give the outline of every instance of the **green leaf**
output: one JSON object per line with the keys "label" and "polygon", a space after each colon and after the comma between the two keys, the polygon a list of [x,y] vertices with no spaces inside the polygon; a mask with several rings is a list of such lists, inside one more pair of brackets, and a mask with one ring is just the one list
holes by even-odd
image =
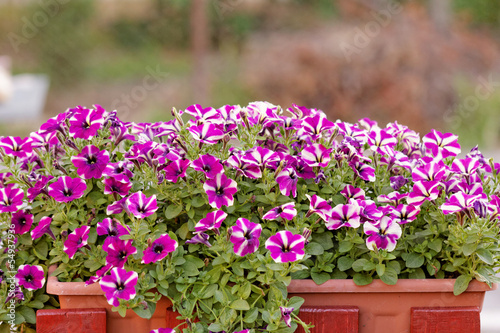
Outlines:
{"label": "green leaf", "polygon": [[476,251],[477,247],[478,246],[474,243],[470,244],[465,244],[462,249],[462,251],[465,256],[469,256]]}
{"label": "green leaf", "polygon": [[196,208],[202,207],[206,202],[205,198],[202,196],[197,196],[193,198],[191,202],[192,206]]}
{"label": "green leaf", "polygon": [[479,258],[484,262],[489,265],[493,265],[494,264],[494,260],[492,255],[491,252],[485,249],[481,248],[482,249],[478,249],[476,252]]}
{"label": "green leaf", "polygon": [[24,318],[26,321],[27,322],[31,324],[35,324],[36,322],[36,316],[35,311],[31,308],[26,306],[22,306],[17,309],[17,310]]}
{"label": "green leaf", "polygon": [[210,331],[215,332],[219,332],[223,331],[223,326],[220,325],[222,324],[216,323],[212,323],[208,328]]}
{"label": "green leaf", "polygon": [[440,252],[442,248],[442,240],[440,239],[435,239],[429,243],[428,246],[431,249],[437,252]]}
{"label": "green leaf", "polygon": [[330,274],[329,274],[325,272],[318,273],[314,272],[311,272],[311,276],[314,282],[318,285],[320,285],[324,283],[330,279]]}
{"label": "green leaf", "polygon": [[369,260],[362,258],[355,261],[352,265],[353,270],[357,272],[358,272],[362,271],[366,263],[367,265],[368,261]]}
{"label": "green leaf", "polygon": [[329,232],[325,232],[318,234],[314,234],[313,236],[313,240],[317,243],[321,245],[325,251],[326,251],[333,248],[334,247],[333,240],[333,235],[332,233],[328,231]]}
{"label": "green leaf", "polygon": [[306,252],[312,255],[320,255],[324,253],[324,249],[323,246],[315,242],[309,242],[311,243],[307,244],[305,248]]}
{"label": "green leaf", "polygon": [[384,274],[379,276],[381,277],[380,278],[385,284],[390,285],[394,285],[397,283],[398,279],[398,274],[394,270],[390,268],[386,268]]}
{"label": "green leaf", "polygon": [[241,310],[245,311],[250,309],[250,307],[247,301],[242,299],[238,299],[238,300],[233,301],[230,306],[233,309],[237,310]]}
{"label": "green leaf", "polygon": [[380,277],[384,275],[386,268],[384,264],[380,263],[376,265],[376,271],[379,276]]}
{"label": "green leaf", "polygon": [[341,271],[345,271],[351,268],[354,261],[352,258],[345,256],[338,258],[337,265],[338,269]]}
{"label": "green leaf", "polygon": [[374,279],[370,276],[372,275],[357,273],[353,276],[353,281],[356,285],[361,286],[370,284],[373,280]]}
{"label": "green leaf", "polygon": [[156,304],[149,302],[147,302],[148,307],[144,307],[142,304],[139,304],[139,306],[133,308],[133,311],[140,317],[146,319],[151,319],[156,307]]}
{"label": "green leaf", "polygon": [[253,323],[257,319],[258,313],[258,309],[259,308],[255,307],[246,312],[243,321],[246,323]]}
{"label": "green leaf", "polygon": [[35,254],[39,259],[43,260],[47,260],[48,248],[48,246],[46,242],[44,241],[39,241],[33,249]]}
{"label": "green leaf", "polygon": [[460,275],[456,280],[455,284],[454,285],[454,289],[453,291],[454,295],[459,295],[464,292],[467,288],[469,284],[472,279],[470,276],[466,275]]}
{"label": "green leaf", "polygon": [[339,244],[339,251],[340,253],[344,253],[350,251],[352,248],[354,244],[352,242],[348,241],[341,241]]}
{"label": "green leaf", "polygon": [[406,265],[409,268],[416,268],[420,267],[424,264],[425,258],[420,254],[414,253],[410,253],[405,257]]}
{"label": "green leaf", "polygon": [[182,206],[176,205],[170,205],[166,208],[165,213],[165,217],[168,219],[172,219],[176,217],[182,212],[183,208]]}

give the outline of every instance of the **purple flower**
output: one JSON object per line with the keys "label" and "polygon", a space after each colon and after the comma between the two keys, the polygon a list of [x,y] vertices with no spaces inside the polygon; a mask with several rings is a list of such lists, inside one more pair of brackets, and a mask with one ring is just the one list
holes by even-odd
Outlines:
{"label": "purple flower", "polygon": [[291,315],[294,309],[293,307],[281,307],[280,305],[281,315],[282,315],[281,318],[285,323],[288,327],[291,327]]}
{"label": "purple flower", "polygon": [[318,214],[324,221],[327,221],[329,216],[330,216],[332,209],[332,208],[328,203],[327,201],[316,195],[310,196],[306,194],[306,197],[309,199],[310,203],[309,211],[307,212],[306,217],[308,217],[314,213]]}
{"label": "purple flower", "polygon": [[288,196],[291,194],[294,199],[297,195],[297,187],[298,177],[294,169],[289,167],[279,172],[276,178],[276,182],[279,184],[280,191],[283,195]]}
{"label": "purple flower", "polygon": [[148,333],[176,333],[174,329],[168,328],[157,328],[159,329],[152,330]]}
{"label": "purple flower", "polygon": [[18,267],[17,275],[15,275],[16,283],[28,290],[35,290],[40,289],[44,286],[45,282],[45,275],[44,271],[42,267],[37,265],[22,265]]}
{"label": "purple flower", "polygon": [[31,203],[40,193],[48,194],[46,187],[46,186],[50,180],[54,178],[53,176],[41,176],[40,179],[36,180],[36,182],[34,186],[28,189],[28,199]]}
{"label": "purple flower", "polygon": [[210,237],[209,235],[203,232],[198,232],[200,233],[197,233],[190,239],[185,242],[187,244],[203,244],[207,246],[207,247],[211,247],[212,246],[208,241]]}
{"label": "purple flower", "polygon": [[71,158],[72,163],[74,164],[77,169],[77,173],[85,179],[93,178],[98,179],[102,177],[103,172],[106,167],[109,160],[109,153],[104,150],[100,151],[98,148],[93,145],[88,145],[83,148],[80,154]]}
{"label": "purple flower", "polygon": [[390,184],[391,188],[397,191],[407,184],[409,180],[406,178],[402,176],[392,176],[394,177],[390,177]]}
{"label": "purple flower", "polygon": [[124,211],[124,210],[128,212],[127,201],[127,197],[125,197],[121,199],[116,201],[109,205],[108,206],[106,212],[107,215],[119,214]]}
{"label": "purple flower", "polygon": [[405,224],[411,222],[416,219],[418,215],[420,212],[420,208],[416,206],[412,205],[405,205],[401,204],[391,210],[391,216],[395,222],[396,222],[400,224]]}
{"label": "purple flower", "polygon": [[335,124],[327,119],[325,115],[320,113],[316,113],[315,115],[304,117],[301,122],[301,135],[302,132],[312,136],[313,140],[320,136],[323,131],[329,130],[335,126]]}
{"label": "purple flower", "polygon": [[402,203],[404,199],[408,198],[408,193],[400,193],[395,191],[385,195],[379,195],[377,199],[379,203],[388,203],[393,205],[396,206]]}
{"label": "purple flower", "polygon": [[100,281],[103,276],[113,267],[111,264],[107,264],[96,271],[96,275],[91,277],[85,282],[85,286],[87,286],[99,281]]}
{"label": "purple flower", "polygon": [[456,173],[459,174],[467,175],[467,176],[471,175],[476,172],[477,169],[481,166],[480,162],[476,159],[470,158],[466,158],[464,159],[455,159],[452,164],[451,171]]}
{"label": "purple flower", "polygon": [[14,225],[14,233],[20,235],[21,235],[29,231],[32,225],[33,221],[33,215],[27,213],[23,210],[21,210],[17,212],[12,214],[11,224]]}
{"label": "purple flower", "polygon": [[133,169],[133,163],[129,161],[120,161],[116,163],[108,163],[106,167],[103,172],[103,176],[111,177],[116,176],[125,176],[128,178],[132,178],[133,174],[131,170]]}
{"label": "purple flower", "polygon": [[382,250],[380,249],[386,250],[389,252],[393,251],[396,247],[397,241],[401,236],[402,232],[400,225],[391,218],[386,216],[384,216],[378,223],[374,223],[366,222],[364,225],[364,233],[368,236],[366,240],[366,246],[371,250],[375,251],[375,249]]}
{"label": "purple flower", "polygon": [[449,199],[440,207],[443,212],[446,216],[447,214],[465,211],[474,206],[474,202],[479,198],[479,196],[469,195],[462,192],[458,192],[452,195],[451,195]]}
{"label": "purple flower", "polygon": [[59,202],[69,202],[82,197],[84,193],[87,188],[85,181],[80,178],[72,178],[68,176],[61,176],[56,181],[49,186],[48,194],[55,200]]}
{"label": "purple flower", "polygon": [[21,290],[18,284],[16,282],[14,289],[9,289],[9,291],[7,294],[6,301],[5,299],[5,304],[7,304],[12,301],[10,300],[15,300],[15,303],[22,303],[20,302],[24,301],[24,295]]}
{"label": "purple flower", "polygon": [[79,138],[87,140],[97,135],[97,131],[101,128],[104,121],[103,114],[103,109],[92,110],[83,108],[80,105],[74,115],[70,118],[70,122],[69,131],[71,136],[75,138]]}
{"label": "purple flower", "polygon": [[207,154],[206,155],[202,155],[191,163],[192,168],[197,171],[203,172],[207,178],[211,179],[215,178],[216,174],[224,173],[224,169],[223,166],[218,159],[211,155]]}
{"label": "purple flower", "polygon": [[177,241],[173,239],[167,234],[162,234],[159,238],[152,242],[150,246],[144,251],[142,263],[147,264],[159,261],[166,257],[170,253],[174,252],[177,249],[178,245]]}
{"label": "purple flower", "polygon": [[138,273],[133,271],[129,272],[122,268],[114,267],[111,271],[110,275],[103,277],[99,283],[102,289],[105,293],[108,303],[116,307],[120,305],[119,300],[117,299],[129,300],[135,297],[136,293],[135,287],[137,283],[138,277]]}
{"label": "purple flower", "polygon": [[360,208],[356,201],[357,200],[350,200],[348,205],[339,204],[333,208],[328,219],[325,224],[328,230],[335,230],[341,227],[351,227],[355,228],[359,227],[360,223]]}
{"label": "purple flower", "polygon": [[242,158],[243,161],[251,164],[258,165],[262,172],[265,167],[279,160],[279,155],[271,150],[259,146],[253,148],[246,151]]}
{"label": "purple flower", "polygon": [[224,174],[219,174],[213,179],[207,179],[203,187],[208,197],[209,203],[212,207],[219,209],[223,206],[232,206],[234,201],[233,195],[237,192],[237,184],[234,180],[229,178]]}
{"label": "purple flower", "polygon": [[31,235],[32,239],[33,240],[37,239],[41,237],[45,234],[48,234],[51,238],[55,240],[55,236],[50,228],[50,225],[52,221],[52,218],[45,216],[46,217],[42,217],[37,226],[31,231]]}
{"label": "purple flower", "polygon": [[12,187],[8,187],[0,188],[0,213],[16,212],[23,204],[24,193],[21,189]]}
{"label": "purple flower", "polygon": [[376,205],[374,201],[370,200],[356,200],[356,201],[360,208],[360,221],[363,223],[369,221],[376,221],[380,219],[384,214],[385,216],[385,212],[382,207],[380,208]]}
{"label": "purple flower", "polygon": [[432,154],[436,158],[441,158],[454,157],[458,155],[461,151],[460,145],[458,143],[458,136],[451,133],[442,133],[433,129],[433,130],[422,138],[424,145]]}
{"label": "purple flower", "polygon": [[87,245],[90,230],[90,226],[81,226],[83,227],[76,228],[73,232],[69,234],[65,242],[63,251],[68,255],[70,259],[74,256],[79,249]]}
{"label": "purple flower", "polygon": [[106,260],[106,264],[110,264],[115,267],[124,268],[124,264],[125,264],[129,256],[137,253],[137,249],[132,245],[132,240],[122,240],[117,237],[111,237],[111,239],[107,246],[105,250],[107,253]]}
{"label": "purple flower", "polygon": [[140,191],[133,194],[126,199],[126,206],[129,212],[137,218],[145,218],[155,213],[158,208],[156,199],[156,195],[149,197],[147,197]]}
{"label": "purple flower", "polygon": [[118,220],[109,218],[104,218],[101,222],[97,223],[97,227],[96,230],[98,235],[106,235],[112,237],[118,237],[120,236],[129,234],[129,230],[125,227],[120,224]]}
{"label": "purple flower", "polygon": [[260,168],[257,164],[245,161],[240,153],[235,153],[225,161],[226,165],[228,164],[246,177],[254,179],[262,178],[262,172]]}
{"label": "purple flower", "polygon": [[209,230],[218,229],[219,229],[222,223],[226,218],[228,214],[221,210],[219,210],[208,213],[205,218],[201,219],[195,226],[195,231],[198,232],[204,232]]}
{"label": "purple flower", "polygon": [[207,123],[218,124],[223,122],[219,111],[211,107],[203,108],[200,104],[196,104],[190,106],[185,109],[185,113],[189,114],[195,117],[196,120],[202,123],[209,122]]}
{"label": "purple flower", "polygon": [[412,178],[414,182],[421,181],[442,181],[446,177],[447,169],[446,165],[440,160],[433,160],[429,157],[425,157],[421,159],[423,165],[414,169],[412,173]]}
{"label": "purple flower", "polygon": [[439,193],[439,187],[440,183],[436,181],[418,181],[414,183],[413,190],[409,195],[407,199],[407,203],[419,206],[425,201],[430,199],[430,201],[434,200],[438,197]]}
{"label": "purple flower", "polygon": [[304,249],[305,244],[305,240],[303,236],[294,234],[292,232],[285,230],[280,231],[276,233],[278,234],[272,236],[265,242],[265,246],[270,252],[271,256],[275,262],[279,263],[292,262],[299,260],[303,258],[305,254]]}
{"label": "purple flower", "polygon": [[295,208],[295,204],[294,202],[290,202],[274,208],[267,212],[262,218],[265,219],[271,220],[275,220],[281,217],[282,219],[291,220],[297,215],[297,212]]}
{"label": "purple flower", "polygon": [[240,218],[236,221],[236,225],[231,228],[231,234],[230,241],[233,243],[234,247],[233,247],[235,254],[242,257],[248,254],[256,252],[260,244],[259,240],[262,230],[261,224],[251,222],[245,218]]}
{"label": "purple flower", "polygon": [[304,179],[310,179],[315,177],[316,176],[314,172],[312,167],[307,164],[302,158],[298,157],[297,158],[297,163],[294,167],[298,176]]}
{"label": "purple flower", "polygon": [[190,160],[186,159],[177,159],[179,160],[172,161],[164,168],[165,174],[165,179],[166,179],[171,182],[175,183],[177,182],[179,178],[185,177],[186,173],[187,170],[191,162]]}
{"label": "purple flower", "polygon": [[309,166],[313,167],[317,166],[321,167],[325,167],[329,164],[330,160],[330,154],[332,151],[332,149],[326,149],[323,145],[319,144],[313,144],[303,149],[301,153],[301,157]]}
{"label": "purple flower", "polygon": [[32,139],[28,137],[28,138],[21,139],[20,137],[16,137],[8,136],[0,139],[0,148],[3,148],[4,153],[9,156],[14,157],[25,158],[31,155],[33,150],[32,149]]}
{"label": "purple flower", "polygon": [[346,185],[342,191],[340,193],[347,199],[364,200],[365,198],[365,192],[363,189],[359,188],[355,188],[354,186],[350,185]]}
{"label": "purple flower", "polygon": [[204,123],[197,126],[192,126],[188,128],[189,131],[193,138],[198,141],[202,144],[203,143],[211,145],[216,143],[223,138],[224,134],[225,133],[220,130],[213,124],[208,123]]}
{"label": "purple flower", "polygon": [[128,177],[122,175],[118,176],[114,176],[109,178],[104,179],[103,182],[105,186],[103,193],[106,194],[116,194],[122,197],[127,196],[129,192],[132,187],[132,184],[128,178]]}
{"label": "purple flower", "polygon": [[357,176],[366,181],[374,182],[376,178],[375,177],[375,169],[372,167],[360,161],[356,159],[349,162],[349,165]]}

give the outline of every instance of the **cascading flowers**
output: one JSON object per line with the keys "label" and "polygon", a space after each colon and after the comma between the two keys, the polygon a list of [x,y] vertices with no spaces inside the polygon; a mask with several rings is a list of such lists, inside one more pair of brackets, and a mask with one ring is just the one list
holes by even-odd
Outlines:
{"label": "cascading flowers", "polygon": [[[54,274],[64,281],[99,283],[109,303],[123,316],[129,307],[142,317],[150,318],[161,295],[168,297],[187,325],[183,332],[294,332],[298,325],[309,328],[297,315],[303,299],[287,296],[286,287],[292,279],[312,278],[318,285],[330,279],[352,279],[359,285],[369,284],[375,277],[391,285],[401,278],[456,278],[455,293],[460,294],[473,278],[490,283],[497,281],[500,201],[498,197],[500,165],[484,158],[477,147],[461,158],[457,136],[435,130],[423,136],[396,122],[383,127],[366,117],[355,124],[328,120],[322,111],[294,105],[286,110],[266,102],[254,102],[245,107],[230,104],[217,109],[195,105],[179,111],[173,109],[171,121],[151,123],[127,123],[118,118],[119,110],[109,112],[99,106],[71,108],[46,122],[28,137],[0,137],[0,231],[10,236],[3,238],[0,264],[11,272],[17,269],[12,290],[7,287],[7,272],[0,274],[0,302],[14,302],[26,324],[35,324],[33,310],[57,304],[44,288],[49,265],[59,265]],[[152,332],[174,332],[176,328],[158,328]],[[7,313],[1,308],[0,322]]]}

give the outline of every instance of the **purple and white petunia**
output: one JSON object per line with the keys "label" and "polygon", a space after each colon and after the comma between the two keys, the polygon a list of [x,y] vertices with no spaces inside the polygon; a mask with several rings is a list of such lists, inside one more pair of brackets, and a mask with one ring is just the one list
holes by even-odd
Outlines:
{"label": "purple and white petunia", "polygon": [[174,329],[168,328],[160,328],[152,330],[148,333],[176,333]]}
{"label": "purple and white petunia", "polygon": [[115,267],[123,268],[129,256],[137,253],[137,249],[132,245],[132,240],[122,240],[117,237],[111,237],[109,242],[106,247],[105,251],[107,252],[106,260],[106,264],[109,264]]}
{"label": "purple and white petunia", "polygon": [[69,130],[71,137],[78,138],[88,140],[97,135],[97,131],[101,128],[104,121],[103,114],[104,110],[100,107],[96,109],[86,109],[79,106],[76,111],[74,115],[70,118],[69,123],[70,123]]}
{"label": "purple and white petunia", "polygon": [[74,164],[77,169],[77,174],[86,179],[94,178],[99,180],[102,176],[103,172],[106,168],[109,161],[110,160],[108,151],[103,150],[99,150],[96,146],[92,145],[86,145],[82,150],[80,154],[71,158],[72,163]]}
{"label": "purple and white petunia", "polygon": [[294,169],[290,167],[288,167],[279,172],[276,178],[276,182],[278,183],[281,193],[286,196],[290,196],[290,193],[294,199],[297,195],[297,187],[298,177]]}
{"label": "purple and white petunia", "polygon": [[314,167],[318,166],[321,167],[325,167],[329,164],[330,160],[330,154],[332,151],[332,149],[328,149],[320,144],[313,144],[304,148],[301,153],[301,157],[309,166]]}
{"label": "purple and white petunia", "polygon": [[20,189],[9,186],[9,187],[0,188],[0,213],[4,213],[15,212],[23,205],[24,192]]}
{"label": "purple and white petunia", "polygon": [[365,192],[363,189],[359,188],[355,188],[354,186],[350,185],[346,185],[343,190],[340,191],[341,194],[349,200],[350,199],[363,200],[365,199]]}
{"label": "purple and white petunia", "polygon": [[33,151],[32,146],[32,139],[28,137],[23,139],[19,137],[6,136],[0,139],[0,148],[2,148],[5,154],[12,157],[25,158],[31,155]]}
{"label": "purple and white petunia", "polygon": [[125,227],[121,225],[118,220],[109,218],[105,218],[100,222],[97,223],[97,227],[96,228],[97,234],[101,236],[104,235],[112,237],[118,237],[124,235],[126,235],[130,233],[128,229],[127,228],[129,227]]}
{"label": "purple and white petunia", "polygon": [[141,218],[142,219],[147,217],[155,213],[158,208],[156,199],[156,195],[149,197],[145,197],[147,196],[140,191],[129,196],[126,200],[126,206],[128,211],[137,218]]}
{"label": "purple and white petunia", "polygon": [[356,228],[360,226],[360,207],[356,200],[350,200],[348,204],[340,204],[334,207],[330,213],[329,217],[325,224],[328,230],[335,230],[341,227],[349,227]]}
{"label": "purple and white petunia", "polygon": [[229,178],[224,174],[218,174],[215,178],[211,179],[207,179],[203,186],[208,198],[210,206],[219,209],[223,206],[232,206],[234,201],[233,195],[237,192],[237,184],[235,180]]}
{"label": "purple and white petunia", "polygon": [[366,245],[369,249],[373,251],[378,250],[386,250],[389,252],[393,251],[396,247],[397,241],[401,236],[402,230],[399,224],[394,220],[388,216],[384,216],[378,223],[373,223],[367,222],[363,225],[364,233],[368,236],[366,240]]}
{"label": "purple and white petunia", "polygon": [[79,249],[87,245],[90,229],[90,227],[85,225],[76,229],[68,235],[68,237],[64,243],[64,247],[63,251],[68,255],[70,259],[74,256]]}
{"label": "purple and white petunia", "polygon": [[211,155],[207,154],[206,155],[202,155],[191,163],[192,168],[197,171],[203,172],[207,178],[211,179],[215,178],[216,174],[224,173],[224,167],[217,158]]}
{"label": "purple and white petunia", "polygon": [[103,180],[104,186],[105,184],[104,190],[104,194],[115,195],[119,195],[122,197],[127,196],[129,192],[132,187],[132,183],[130,181],[128,177],[122,175],[120,176],[116,176],[107,178]]}
{"label": "purple and white petunia", "polygon": [[23,210],[18,211],[12,214],[11,224],[14,225],[14,233],[20,235],[21,235],[29,231],[33,223],[33,215],[28,213]]}
{"label": "purple and white petunia", "polygon": [[234,247],[233,247],[235,254],[242,257],[248,254],[256,252],[260,244],[259,240],[262,230],[261,224],[251,222],[245,218],[240,218],[236,221],[236,225],[231,228],[231,234],[230,241],[233,243]]}
{"label": "purple and white petunia", "polygon": [[446,216],[447,214],[461,212],[467,210],[474,207],[474,202],[478,200],[480,196],[470,195],[466,194],[462,192],[457,192],[449,197],[447,201],[440,207],[443,212]]}
{"label": "purple and white petunia", "polygon": [[350,162],[349,161],[349,165],[357,176],[366,181],[374,182],[376,178],[375,175],[375,169],[367,164],[363,163],[359,160],[355,159]]}
{"label": "purple and white petunia", "polygon": [[432,154],[435,158],[440,158],[455,157],[461,152],[461,148],[458,142],[458,136],[451,133],[442,133],[433,129],[433,130],[422,138],[422,141],[424,145]]}
{"label": "purple and white petunia", "polygon": [[38,265],[20,265],[15,276],[17,284],[23,287],[28,290],[35,290],[40,289],[44,286],[45,282],[45,275],[44,271],[42,267]]}
{"label": "purple and white petunia", "polygon": [[325,222],[329,220],[328,219],[332,211],[332,208],[327,201],[320,197],[315,194],[311,196],[310,197],[307,193],[306,196],[309,200],[310,202],[310,206],[306,216],[307,217],[311,216],[314,213],[318,214]]}
{"label": "purple and white petunia", "polygon": [[177,241],[173,239],[167,234],[163,234],[154,241],[151,244],[144,252],[143,256],[142,263],[147,264],[156,262],[165,258],[168,254],[173,252],[177,249],[178,245]]}
{"label": "purple and white petunia", "polygon": [[281,307],[280,305],[281,315],[282,315],[281,318],[285,323],[288,327],[291,327],[291,315],[294,310],[294,308],[292,307]]}
{"label": "purple and white petunia", "polygon": [[412,204],[417,206],[421,205],[424,201],[428,200],[433,201],[438,197],[439,193],[439,187],[440,183],[436,181],[418,181],[414,183],[413,190],[407,198],[407,203]]}
{"label": "purple and white petunia", "polygon": [[177,159],[179,160],[172,161],[163,169],[165,173],[165,179],[171,182],[176,183],[177,183],[178,179],[186,176],[186,172],[188,168],[191,163],[191,161],[187,159]]}
{"label": "purple and white petunia", "polygon": [[210,236],[207,234],[203,232],[201,232],[194,234],[194,236],[190,239],[185,242],[187,244],[203,244],[208,247],[210,247],[212,246],[208,240],[209,240]]}
{"label": "purple and white petunia", "polygon": [[48,193],[55,201],[62,202],[69,202],[82,197],[84,193],[87,188],[85,181],[80,178],[72,178],[68,176],[62,176],[49,186]]}
{"label": "purple and white petunia", "polygon": [[262,219],[275,220],[279,218],[285,219],[290,221],[291,220],[297,215],[297,212],[295,208],[295,204],[294,202],[290,202],[274,208],[269,211],[263,216],[262,215]]}
{"label": "purple and white petunia", "polygon": [[204,123],[197,126],[192,126],[188,128],[190,133],[194,139],[200,142],[200,145],[204,143],[205,144],[213,145],[223,138],[224,133],[216,127],[216,125],[208,123]]}
{"label": "purple and white petunia", "polygon": [[48,234],[51,238],[55,240],[55,236],[50,228],[51,222],[52,222],[52,218],[45,216],[46,217],[42,217],[37,226],[31,231],[31,235],[32,239],[33,240],[37,239],[41,237],[45,234]]}
{"label": "purple and white petunia", "polygon": [[398,207],[393,208],[391,212],[391,216],[394,220],[396,222],[400,224],[405,224],[414,221],[417,217],[420,212],[420,208],[418,206],[410,205],[406,205],[400,204],[396,206]]}
{"label": "purple and white petunia", "polygon": [[198,232],[204,232],[209,230],[218,229],[221,227],[222,222],[226,219],[227,215],[228,214],[221,210],[216,210],[218,211],[209,212],[206,216],[206,217],[200,220],[195,226],[195,231]]}
{"label": "purple and white petunia", "polygon": [[116,307],[120,305],[119,299],[129,300],[135,297],[136,293],[135,287],[137,283],[138,277],[138,273],[133,271],[128,272],[124,269],[116,267],[111,270],[110,275],[105,276],[99,281],[102,291],[105,292],[105,295],[109,304]]}
{"label": "purple and white petunia", "polygon": [[293,262],[300,260],[304,257],[305,253],[304,249],[305,243],[305,238],[301,235],[293,233],[287,230],[283,230],[278,232],[274,235],[269,238],[265,243],[265,247],[270,251],[271,256],[274,261],[278,263]]}

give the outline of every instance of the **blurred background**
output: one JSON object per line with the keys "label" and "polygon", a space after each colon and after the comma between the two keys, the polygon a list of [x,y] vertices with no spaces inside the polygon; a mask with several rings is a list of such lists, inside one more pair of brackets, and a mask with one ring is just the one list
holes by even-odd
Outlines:
{"label": "blurred background", "polygon": [[[431,128],[458,133],[464,151],[478,145],[480,149],[500,156],[500,97],[500,1],[496,0],[391,0],[47,0],[0,0],[0,135],[26,136],[48,118],[77,105],[90,107],[98,103],[108,110],[117,109],[122,120],[144,122],[169,120],[171,107],[182,109],[195,103],[216,107],[226,104],[245,104],[258,99],[288,107],[293,103],[323,109],[331,120],[355,121],[368,116],[383,125],[394,120],[420,132],[423,137]],[[484,332],[499,332],[497,316],[500,312],[500,293],[489,293],[483,319]]]}

